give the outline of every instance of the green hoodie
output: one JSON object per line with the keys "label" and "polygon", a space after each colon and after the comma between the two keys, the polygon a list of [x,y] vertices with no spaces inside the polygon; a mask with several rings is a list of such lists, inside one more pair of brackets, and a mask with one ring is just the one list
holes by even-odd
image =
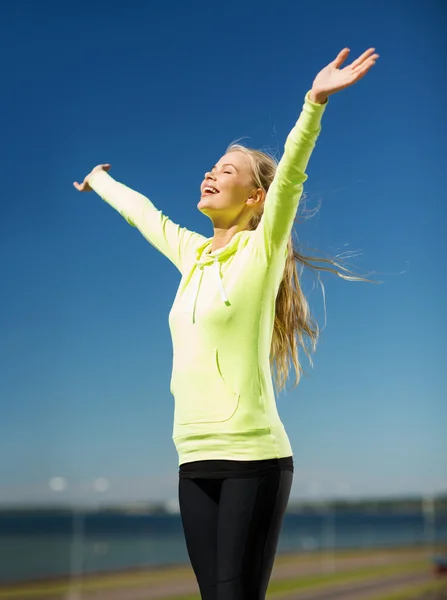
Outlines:
{"label": "green hoodie", "polygon": [[169,317],[174,353],[171,388],[175,401],[173,437],[180,463],[206,459],[257,460],[292,456],[292,448],[277,410],[270,366],[270,350],[274,323],[276,298],[283,274],[287,252],[287,246],[306,176],[305,171],[321,127],[321,118],[326,106],[311,102],[307,93],[300,117],[288,137],[284,153],[266,198],[263,217],[256,231],[239,231],[224,248],[211,252],[211,239],[177,226],[144,196],[117,182],[104,171],[90,179],[90,186],[178,268],[182,277]]}

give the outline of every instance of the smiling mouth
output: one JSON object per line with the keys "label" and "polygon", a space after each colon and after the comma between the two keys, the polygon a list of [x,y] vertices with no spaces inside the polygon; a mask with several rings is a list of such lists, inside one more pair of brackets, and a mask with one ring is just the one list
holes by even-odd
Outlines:
{"label": "smiling mouth", "polygon": [[202,196],[216,195],[220,192],[215,188],[211,186],[207,186],[203,189]]}

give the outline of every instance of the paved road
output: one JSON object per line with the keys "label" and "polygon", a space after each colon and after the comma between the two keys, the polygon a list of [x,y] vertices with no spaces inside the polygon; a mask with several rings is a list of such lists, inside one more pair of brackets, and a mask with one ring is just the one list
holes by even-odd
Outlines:
{"label": "paved road", "polygon": [[[421,560],[427,560],[428,565],[428,557],[426,551],[417,551],[400,554],[388,553],[378,554],[374,556],[342,557],[335,557],[333,564],[337,572],[353,570],[364,567],[366,568],[397,565],[409,562]],[[272,577],[276,579],[289,578],[295,575],[303,575],[318,574],[324,572],[324,565],[330,566],[330,556],[318,558],[316,557],[311,561],[307,560],[300,563],[297,559],[288,563],[279,562],[275,565]]]}
{"label": "paved road", "polygon": [[[429,573],[420,573],[412,575],[387,577],[380,580],[374,579],[361,582],[334,584],[323,589],[302,591],[280,596],[281,600],[376,600],[382,593],[387,595],[415,585],[428,583],[434,579]],[[154,589],[151,594],[147,589],[127,589],[126,591],[118,590],[111,592],[102,592],[83,594],[77,598],[73,596],[70,600],[109,600],[146,600],[165,597],[157,594]],[[177,586],[173,585],[170,591],[173,594],[183,594],[187,592],[185,585],[181,584]],[[69,600],[67,596],[64,600]]]}
{"label": "paved road", "polygon": [[[189,575],[183,576],[178,580],[174,577],[169,581],[154,581],[140,587],[131,587],[124,589],[105,589],[94,591],[83,592],[81,596],[72,595],[71,597],[58,595],[53,596],[50,600],[160,600],[176,594],[198,593],[198,588],[192,570]],[[425,558],[424,552],[418,551],[412,553],[392,554],[384,553],[373,558],[363,556],[343,558],[339,556],[334,564],[337,568],[337,572],[350,571],[358,568],[385,565],[397,565]],[[314,561],[305,560],[301,563],[295,560],[291,563],[279,561],[274,569],[272,579],[277,580],[308,575],[317,575],[323,573],[322,565],[326,564],[316,557]],[[295,594],[290,598],[300,597]]]}
{"label": "paved road", "polygon": [[347,584],[336,584],[331,586],[325,590],[316,590],[296,593],[285,596],[281,596],[281,600],[336,600],[340,599],[347,600],[376,600],[381,594],[386,595],[396,592],[411,586],[428,583],[433,580],[433,577],[427,573],[413,575],[388,577],[380,580],[373,580]]}

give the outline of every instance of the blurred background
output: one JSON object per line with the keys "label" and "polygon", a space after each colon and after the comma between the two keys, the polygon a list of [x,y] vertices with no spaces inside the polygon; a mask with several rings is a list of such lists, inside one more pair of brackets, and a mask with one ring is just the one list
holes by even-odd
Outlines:
{"label": "blurred background", "polygon": [[129,600],[156,598],[198,599],[197,587],[188,562],[177,502],[177,457],[172,440],[173,400],[169,392],[172,353],[167,318],[180,279],[176,269],[94,193],[81,195],[71,186],[99,163],[111,162],[113,177],[146,195],[175,222],[211,237],[211,224],[196,210],[202,178],[234,139],[279,155],[316,74],[347,45],[353,59],[373,45],[382,57],[363,81],[329,99],[318,144],[311,159],[297,231],[302,246],[318,255],[353,256],[351,263],[381,284],[345,282],[331,275],[322,277],[325,292],[311,274],[303,273],[302,284],[322,332],[313,367],[304,361],[306,373],[297,389],[291,386],[278,397],[278,408],[294,449],[295,478],[268,597],[370,599],[444,597],[447,536],[447,386],[445,369],[446,213],[444,182],[447,125],[444,114],[447,4],[434,0],[356,2],[170,1],[0,2],[1,126],[0,327],[0,599]]}

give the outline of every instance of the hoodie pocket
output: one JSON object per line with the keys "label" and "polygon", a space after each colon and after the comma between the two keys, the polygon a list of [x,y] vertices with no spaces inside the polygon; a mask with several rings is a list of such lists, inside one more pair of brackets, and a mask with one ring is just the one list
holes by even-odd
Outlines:
{"label": "hoodie pocket", "polygon": [[200,352],[174,352],[173,372],[171,382],[171,391],[175,399],[175,421],[180,424],[209,423],[223,422],[229,420],[237,410],[240,396],[229,388],[220,369],[217,349]]}

